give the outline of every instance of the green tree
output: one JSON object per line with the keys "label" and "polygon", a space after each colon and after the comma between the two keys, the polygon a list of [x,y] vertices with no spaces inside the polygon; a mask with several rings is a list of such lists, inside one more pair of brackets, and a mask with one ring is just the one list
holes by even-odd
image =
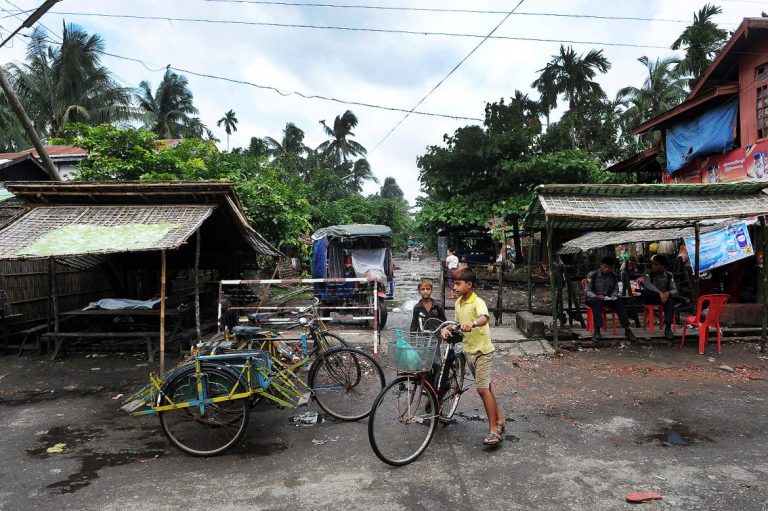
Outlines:
{"label": "green tree", "polygon": [[355,161],[347,178],[350,183],[350,188],[356,192],[360,192],[362,190],[362,186],[365,181],[372,181],[378,184],[378,179],[374,174],[370,165],[367,159],[362,158]]}
{"label": "green tree", "polygon": [[[633,86],[624,87],[618,92],[619,96],[626,106],[626,111],[622,114],[626,127],[630,129],[669,110],[684,100],[687,94],[686,85],[686,79],[680,78],[675,68],[680,61],[674,57],[661,58],[653,61],[644,55],[637,60],[646,67],[647,75],[642,86],[638,88]],[[654,132],[654,138],[645,137],[645,141],[649,143],[658,142],[658,133]]]}
{"label": "green tree", "polygon": [[404,201],[404,194],[402,190],[397,183],[395,177],[386,177],[381,187],[379,194],[380,198],[389,199],[400,201]]}
{"label": "green tree", "polygon": [[728,37],[727,31],[719,27],[711,18],[722,13],[722,9],[718,6],[706,4],[694,15],[693,23],[685,28],[679,37],[673,43],[670,49],[677,50],[685,48],[685,55],[676,70],[679,76],[690,78],[689,83],[691,88],[708,67],[716,55],[724,46]]}
{"label": "green tree", "polygon": [[271,137],[265,137],[264,139],[269,149],[269,153],[280,166],[291,174],[300,176],[303,175],[304,165],[304,161],[303,156],[307,153],[308,149],[304,144],[305,133],[293,123],[286,123],[281,141],[278,141]]}
{"label": "green tree", "polygon": [[559,54],[554,56],[546,66],[538,71],[542,75],[531,84],[543,95],[542,107],[549,111],[556,106],[557,97],[561,95],[568,101],[570,110],[575,111],[579,103],[588,98],[605,97],[603,89],[594,79],[597,73],[606,73],[611,67],[610,63],[600,50],[591,50],[585,55],[578,55],[571,46],[565,47],[561,45]]}
{"label": "green tree", "polygon": [[144,128],[163,138],[180,138],[190,134],[190,127],[193,134],[199,133],[201,123],[194,121],[197,109],[193,104],[193,95],[188,86],[188,81],[185,77],[167,69],[161,81],[154,92],[148,81],[142,81],[139,85],[139,90],[135,97],[137,104],[143,113],[144,123]]}
{"label": "green tree", "polygon": [[37,129],[51,137],[62,137],[67,124],[80,122],[92,124],[121,121],[133,118],[137,113],[130,103],[130,89],[118,86],[109,70],[101,64],[101,58],[104,54],[105,46],[101,37],[95,34],[90,35],[75,25],[63,24],[61,45],[50,44],[45,32],[37,28],[33,33],[27,48],[26,63],[9,66],[15,88]]}
{"label": "green tree", "polygon": [[367,152],[365,148],[357,142],[350,139],[355,136],[352,130],[358,125],[358,119],[352,111],[348,110],[341,115],[335,117],[333,127],[329,127],[324,120],[320,121],[329,140],[322,143],[318,148],[320,151],[333,155],[337,165],[346,162],[350,157],[365,156]]}
{"label": "green tree", "polygon": [[237,128],[238,120],[234,111],[231,109],[226,112],[222,118],[217,121],[217,126],[221,127],[222,123],[224,126],[225,132],[227,136],[227,151],[229,151],[229,138],[232,132],[236,132]]}

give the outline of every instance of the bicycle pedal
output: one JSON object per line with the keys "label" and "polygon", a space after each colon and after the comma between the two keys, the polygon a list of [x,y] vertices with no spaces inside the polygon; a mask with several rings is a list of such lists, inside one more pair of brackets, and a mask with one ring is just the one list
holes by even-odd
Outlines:
{"label": "bicycle pedal", "polygon": [[311,396],[311,392],[306,392],[299,398],[297,403],[296,405],[297,407],[301,406],[305,406],[308,405]]}

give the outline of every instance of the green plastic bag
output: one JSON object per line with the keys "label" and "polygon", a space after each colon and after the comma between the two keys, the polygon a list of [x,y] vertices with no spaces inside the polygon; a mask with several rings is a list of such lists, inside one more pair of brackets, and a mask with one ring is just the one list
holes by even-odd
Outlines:
{"label": "green plastic bag", "polygon": [[424,369],[424,364],[417,350],[412,347],[404,338],[398,338],[395,344],[394,364],[398,370],[410,372],[421,371]]}

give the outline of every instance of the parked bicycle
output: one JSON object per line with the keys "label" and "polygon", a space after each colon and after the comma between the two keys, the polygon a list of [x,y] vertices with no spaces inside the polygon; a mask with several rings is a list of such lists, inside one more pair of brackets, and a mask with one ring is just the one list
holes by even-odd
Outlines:
{"label": "parked bicycle", "polygon": [[[384,373],[377,361],[368,353],[349,347],[323,348],[323,336],[319,335],[311,319],[301,318],[296,322],[302,326],[301,361],[286,361],[279,348],[285,340],[278,337],[258,338],[259,347],[236,345],[225,337],[201,345],[191,360],[180,365],[161,376],[150,374],[150,384],[124,401],[123,409],[135,415],[158,415],[163,431],[174,446],[191,455],[208,456],[219,454],[234,446],[245,432],[251,408],[260,397],[286,408],[301,406],[313,398],[326,413],[340,420],[358,420],[368,416],[374,398],[385,385]],[[309,364],[306,383],[298,374]],[[309,350],[307,332],[314,344]]]}
{"label": "parked bicycle", "polygon": [[[459,344],[464,339],[457,322],[428,319],[425,326],[430,331],[415,333],[397,332],[393,338],[385,340],[382,346],[398,371],[398,377],[383,388],[374,403],[369,417],[368,430],[369,441],[374,452],[385,463],[395,466],[406,465],[416,460],[427,448],[434,434],[438,421],[450,422],[456,412],[461,396],[467,389],[464,385],[465,360]],[[440,347],[440,335],[446,326],[451,333],[446,340],[447,346],[440,358],[441,362],[436,381],[429,375],[436,352]]]}

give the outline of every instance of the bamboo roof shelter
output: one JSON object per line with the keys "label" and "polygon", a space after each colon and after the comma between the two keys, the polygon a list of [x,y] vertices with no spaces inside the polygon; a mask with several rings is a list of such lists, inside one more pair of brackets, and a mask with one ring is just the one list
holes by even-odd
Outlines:
{"label": "bamboo roof shelter", "polygon": [[[765,217],[768,213],[768,182],[740,182],[719,184],[571,185],[538,185],[535,190],[536,197],[530,206],[523,224],[530,231],[541,230],[546,232],[549,264],[555,259],[552,241],[553,232],[558,229],[573,229],[603,231],[604,245],[612,243],[607,237],[609,232],[693,228],[696,246],[693,263],[695,279],[695,299],[698,294],[699,266],[699,238],[702,222],[758,217],[762,228],[763,252],[768,254],[768,230]],[[552,307],[554,342],[558,344],[558,304],[555,298],[555,274],[550,270],[550,282],[553,295]],[[768,336],[768,297],[763,296],[762,347],[765,351]],[[528,274],[528,292],[529,310],[532,310],[532,270],[529,257]],[[763,289],[768,289],[768,271],[763,271]]]}
{"label": "bamboo roof shelter", "polygon": [[[167,269],[166,252],[171,256],[176,267],[194,267],[196,330],[200,331],[198,274],[200,266],[232,273],[243,264],[255,263],[257,255],[276,257],[283,255],[249,225],[233,187],[230,183],[184,182],[6,182],[5,187],[22,205],[25,212],[0,229],[0,260],[47,259],[78,268],[98,265],[109,257],[117,258],[128,267],[139,269],[156,266],[158,262],[153,254],[160,252],[160,346],[161,368],[164,361],[164,322],[166,273]],[[189,243],[194,234],[195,242]]]}

